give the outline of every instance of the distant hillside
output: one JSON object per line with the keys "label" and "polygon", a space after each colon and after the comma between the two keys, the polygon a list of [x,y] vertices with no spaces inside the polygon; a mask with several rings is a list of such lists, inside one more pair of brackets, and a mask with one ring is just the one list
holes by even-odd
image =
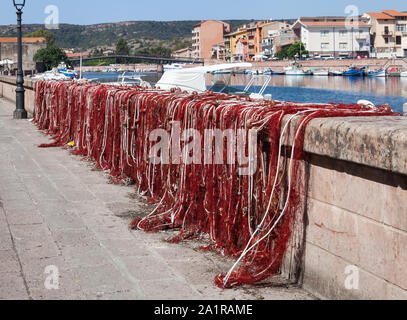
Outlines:
{"label": "distant hillside", "polygon": [[[53,30],[57,40],[56,44],[63,48],[68,48],[87,49],[102,46],[110,46],[115,44],[120,37],[130,40],[134,40],[141,39],[171,41],[175,39],[184,39],[192,37],[192,28],[200,21],[177,21],[169,22],[147,21],[136,21],[132,22],[109,23],[83,26],[81,25],[61,24],[59,30]],[[0,37],[9,36],[16,36],[15,26],[0,26]],[[24,34],[30,33],[45,27],[39,24],[33,25],[24,25],[23,30]],[[237,29],[240,26],[251,21],[249,20],[232,20],[230,21],[224,20],[231,24],[233,29]]]}

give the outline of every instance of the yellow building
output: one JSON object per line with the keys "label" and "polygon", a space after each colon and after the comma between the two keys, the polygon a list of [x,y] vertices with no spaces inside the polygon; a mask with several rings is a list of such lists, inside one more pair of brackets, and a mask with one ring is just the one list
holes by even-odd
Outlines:
{"label": "yellow building", "polygon": [[243,43],[247,43],[248,36],[247,31],[248,29],[244,27],[239,29],[236,31],[225,35],[224,39],[225,47],[225,60],[229,62],[238,61],[247,61],[247,48],[242,48],[239,44]]}

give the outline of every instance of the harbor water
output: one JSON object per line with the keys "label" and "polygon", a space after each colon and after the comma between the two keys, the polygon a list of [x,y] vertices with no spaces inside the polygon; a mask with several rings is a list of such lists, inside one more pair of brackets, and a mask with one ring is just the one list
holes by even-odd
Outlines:
{"label": "harbor water", "polygon": [[[339,77],[316,76],[298,76],[272,75],[270,83],[264,94],[271,94],[274,100],[291,101],[309,103],[341,103],[350,104],[362,99],[371,101],[376,105],[389,104],[394,111],[402,113],[403,104],[407,102],[407,78],[398,78],[394,77],[384,78]],[[84,77],[90,79],[97,79],[102,82],[109,82],[118,78],[119,73],[102,73],[85,73]],[[249,81],[251,76],[247,75],[238,74],[230,77],[230,85],[238,88],[243,89]],[[138,74],[142,79],[154,84],[160,79],[161,74],[153,73]],[[263,83],[263,79],[258,79],[250,89],[251,92],[258,92]],[[226,78],[229,76],[215,76],[209,75],[207,83],[209,88],[213,82],[214,77]],[[126,75],[132,75],[137,73],[126,73]]]}

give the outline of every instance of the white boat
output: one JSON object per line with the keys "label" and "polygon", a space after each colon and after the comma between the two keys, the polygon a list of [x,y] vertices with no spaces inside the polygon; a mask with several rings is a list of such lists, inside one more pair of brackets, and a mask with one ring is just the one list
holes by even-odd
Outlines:
{"label": "white boat", "polygon": [[402,72],[400,73],[400,77],[407,77],[407,71]]}
{"label": "white boat", "polygon": [[310,75],[312,74],[311,71],[305,71],[298,66],[299,65],[293,64],[290,66],[285,68],[285,74],[288,75],[293,75],[297,76]]}
{"label": "white boat", "polygon": [[64,74],[60,72],[59,72],[57,68],[52,69],[54,70],[44,72],[44,73],[37,74],[31,78],[34,80],[71,80],[72,78],[67,76]]}
{"label": "white boat", "polygon": [[148,82],[142,79],[140,76],[136,75],[130,75],[126,76],[126,73],[123,73],[122,75],[118,77],[118,81],[106,83],[107,85],[126,86],[130,87],[137,86],[143,87],[146,88],[151,88],[151,84]]}
{"label": "white boat", "polygon": [[164,65],[164,71],[175,70],[183,69],[185,65],[186,64],[178,63],[172,63],[174,64]]}
{"label": "white boat", "polygon": [[377,71],[371,71],[367,72],[367,76],[370,77],[386,77],[387,73],[385,69],[381,69]]}
{"label": "white boat", "polygon": [[329,75],[329,71],[326,69],[316,69],[312,71],[312,74],[315,76],[327,76]]}

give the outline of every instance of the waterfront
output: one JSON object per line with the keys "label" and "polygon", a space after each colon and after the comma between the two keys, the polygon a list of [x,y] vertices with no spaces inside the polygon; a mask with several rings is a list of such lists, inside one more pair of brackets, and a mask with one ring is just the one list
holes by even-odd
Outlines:
{"label": "waterfront", "polygon": [[[364,99],[371,101],[376,105],[389,104],[395,112],[402,112],[403,104],[407,102],[407,78],[370,78],[348,77],[329,77],[307,76],[287,76],[273,75],[269,86],[264,93],[268,94],[272,94],[273,99],[287,101],[327,103],[333,102],[338,103],[355,103],[359,100]],[[119,73],[85,73],[83,77],[91,79],[99,79],[99,81],[111,81],[118,78]],[[250,76],[244,75],[236,75],[230,78],[230,85],[242,88],[250,81]],[[156,73],[144,73],[140,75],[142,79],[154,84],[159,80],[161,75]],[[255,81],[251,91],[258,91],[261,85],[263,80],[260,79]],[[210,75],[207,78],[207,86],[210,87],[213,81],[214,76]],[[227,78],[221,74],[220,78]],[[129,75],[135,74],[133,73],[126,73]]]}

